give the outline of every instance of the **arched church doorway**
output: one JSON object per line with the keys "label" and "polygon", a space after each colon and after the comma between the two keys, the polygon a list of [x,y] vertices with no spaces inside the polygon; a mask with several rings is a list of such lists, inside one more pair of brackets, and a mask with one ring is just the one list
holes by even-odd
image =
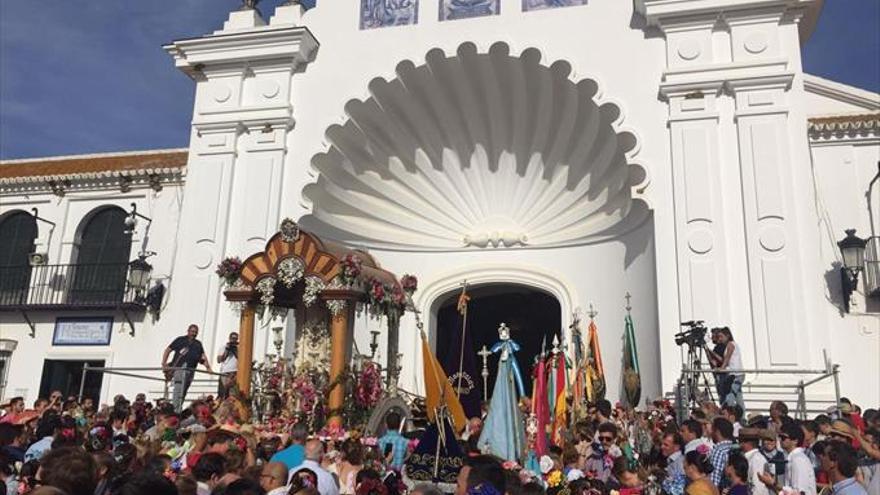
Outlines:
{"label": "arched church doorway", "polygon": [[457,308],[459,293],[449,293],[437,300],[435,352],[454,386],[458,386],[459,361],[462,360],[461,400],[468,417],[479,415],[480,402],[484,399],[484,389],[490,397],[494,386],[499,356],[495,354],[488,357],[488,377],[485,390],[482,375],[482,359],[479,353],[483,346],[490,350],[498,340],[498,327],[503,321],[511,330],[511,336],[521,347],[516,356],[527,393],[531,392],[531,370],[536,357],[544,344],[549,350],[554,336],[559,336],[561,329],[561,305],[555,297],[543,291],[522,285],[508,284],[489,284],[467,289],[470,299],[468,306],[466,331],[462,340],[462,317]]}

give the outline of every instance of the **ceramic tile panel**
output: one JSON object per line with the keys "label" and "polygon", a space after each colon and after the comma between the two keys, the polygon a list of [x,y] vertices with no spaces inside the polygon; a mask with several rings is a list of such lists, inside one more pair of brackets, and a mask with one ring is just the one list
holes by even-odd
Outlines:
{"label": "ceramic tile panel", "polygon": [[418,20],[418,0],[361,0],[360,23],[360,29],[369,29],[394,26],[411,25],[417,24]]}
{"label": "ceramic tile panel", "polygon": [[522,0],[522,9],[524,12],[561,7],[578,6],[587,4],[587,0]]}
{"label": "ceramic tile panel", "polygon": [[500,0],[440,0],[440,8],[439,17],[441,21],[496,15],[500,14]]}

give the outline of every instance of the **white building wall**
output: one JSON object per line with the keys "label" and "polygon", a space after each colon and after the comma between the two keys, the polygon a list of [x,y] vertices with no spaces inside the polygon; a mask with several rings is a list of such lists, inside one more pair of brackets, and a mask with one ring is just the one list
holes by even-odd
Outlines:
{"label": "white building wall", "polygon": [[[154,322],[151,314],[128,314],[134,325],[134,332],[121,311],[88,311],[76,310],[57,312],[34,310],[26,313],[34,324],[34,336],[30,335],[31,329],[21,314],[16,312],[0,312],[0,338],[14,339],[19,343],[10,363],[6,392],[7,396],[21,395],[29,403],[36,399],[39,391],[44,359],[77,360],[104,360],[106,366],[159,367],[162,350],[174,333],[165,334],[163,327],[168,321],[168,313],[160,313],[160,319]],[[147,223],[140,219],[132,236],[131,260],[143,249],[157,253],[148,260],[153,266],[153,280],[162,281],[166,288],[164,307],[172,300],[185,297],[175,277],[175,250],[184,191],[183,183],[164,183],[161,192],[145,187],[136,187],[127,192],[120,192],[119,188],[100,187],[94,184],[84,189],[72,187],[61,197],[48,192],[0,196],[0,216],[12,211],[38,208],[40,217],[56,223],[51,232],[47,224],[39,222],[38,250],[43,249],[49,254],[49,264],[67,264],[75,262],[72,256],[77,230],[90,213],[98,208],[111,205],[130,211],[134,202],[139,213],[153,219],[147,232]],[[113,329],[110,346],[52,346],[56,318],[69,316],[114,317]],[[109,401],[114,394],[136,390],[162,391],[161,381],[150,384],[120,376],[104,376],[101,401]]]}
{"label": "white building wall", "polygon": [[[880,401],[880,325],[870,303],[860,299],[853,314],[841,315],[834,301],[839,291],[829,273],[844,226],[869,231],[864,189],[876,170],[878,140],[815,143],[810,157],[805,118],[820,113],[857,113],[873,96],[802,75],[799,39],[787,2],[762,2],[765,8],[750,10],[749,3],[716,2],[710,11],[689,11],[700,2],[636,1],[637,13],[629,2],[593,1],[584,6],[529,12],[507,7],[496,17],[438,22],[433,1],[421,0],[418,25],[358,30],[358,1],[326,2],[302,16],[298,7],[279,7],[268,28],[250,12],[234,12],[220,37],[185,40],[166,47],[197,85],[186,187],[167,187],[160,193],[138,189],[124,194],[107,191],[71,192],[63,198],[47,195],[2,197],[0,212],[39,205],[41,215],[59,223],[49,245],[50,261],[68,262],[76,225],[91,208],[109,202],[128,209],[131,202],[154,220],[148,249],[156,251],[154,276],[167,277],[166,309],[158,322],[140,321],[132,338],[117,315],[111,347],[100,349],[56,349],[49,344],[54,315],[42,317],[33,340],[18,315],[0,312],[0,337],[19,340],[7,389],[35,399],[42,356],[72,355],[108,359],[108,365],[156,366],[164,346],[191,322],[200,324],[206,349],[213,356],[237,324],[237,316],[225,302],[213,267],[225,256],[258,252],[283,217],[300,218],[312,210],[302,190],[317,179],[312,159],[327,150],[326,129],[345,122],[347,102],[367,99],[373,78],[394,79],[396,65],[405,60],[421,66],[428,51],[438,47],[451,57],[463,42],[473,42],[482,54],[501,40],[517,55],[530,46],[539,49],[545,66],[560,60],[571,64],[573,81],[589,78],[600,83],[599,98],[621,108],[621,123],[639,140],[633,159],[648,172],[644,198],[652,208],[651,220],[618,240],[554,249],[489,248],[435,253],[371,249],[389,271],[419,275],[418,307],[428,316],[434,300],[462,279],[533,284],[558,296],[564,313],[595,305],[612,399],[617,396],[625,292],[632,294],[646,397],[670,389],[678,375],[681,359],[672,338],[682,320],[700,318],[712,325],[729,324],[744,347],[746,367],[821,368],[822,348],[843,367],[843,392],[866,404]],[[402,321],[403,386],[418,389],[419,359],[414,324],[410,315]],[[105,378],[104,401],[116,393],[143,389],[143,384],[121,377]],[[271,322],[263,321],[257,331],[257,359],[269,346]],[[361,320],[356,335],[362,353],[377,322]],[[296,22],[309,30],[291,30]]]}
{"label": "white building wall", "polygon": [[[821,263],[815,271],[815,283],[823,289],[824,297],[821,306],[825,333],[829,352],[834,361],[842,365],[841,384],[844,395],[858,397],[862,403],[877,404],[880,400],[880,383],[874,378],[880,375],[880,299],[866,297],[864,273],[860,276],[859,289],[852,296],[850,314],[844,313],[840,277],[841,256],[836,243],[845,237],[844,229],[855,228],[859,236],[864,238],[875,235],[880,229],[877,212],[880,207],[880,185],[874,185],[871,196],[867,195],[870,182],[877,176],[880,162],[880,137],[875,133],[872,137],[836,139],[825,141],[819,139],[813,140],[810,167],[810,178],[815,186],[815,200],[816,222],[813,227],[821,254]],[[873,225],[869,207],[869,201],[874,213]]]}

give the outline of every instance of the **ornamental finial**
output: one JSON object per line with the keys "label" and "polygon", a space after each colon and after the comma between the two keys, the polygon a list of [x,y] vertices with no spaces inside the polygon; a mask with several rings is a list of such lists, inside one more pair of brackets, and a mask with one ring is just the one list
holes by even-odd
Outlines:
{"label": "ornamental finial", "polygon": [[258,4],[260,0],[242,0],[242,4],[243,4],[240,10],[256,10],[257,8],[257,4]]}

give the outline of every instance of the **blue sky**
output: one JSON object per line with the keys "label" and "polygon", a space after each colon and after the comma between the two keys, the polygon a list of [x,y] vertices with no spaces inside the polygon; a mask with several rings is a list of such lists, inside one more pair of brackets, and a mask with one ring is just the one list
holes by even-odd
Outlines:
{"label": "blue sky", "polygon": [[[170,57],[159,47],[170,40],[211,32],[221,26],[227,12],[240,4],[239,0],[160,0],[138,1],[100,0],[52,0],[44,2],[0,0],[0,159],[187,146],[194,84],[173,67]],[[880,0],[828,0],[816,32],[803,50],[805,71],[856,86],[880,92]],[[281,0],[266,0],[260,5],[269,14]]]}

